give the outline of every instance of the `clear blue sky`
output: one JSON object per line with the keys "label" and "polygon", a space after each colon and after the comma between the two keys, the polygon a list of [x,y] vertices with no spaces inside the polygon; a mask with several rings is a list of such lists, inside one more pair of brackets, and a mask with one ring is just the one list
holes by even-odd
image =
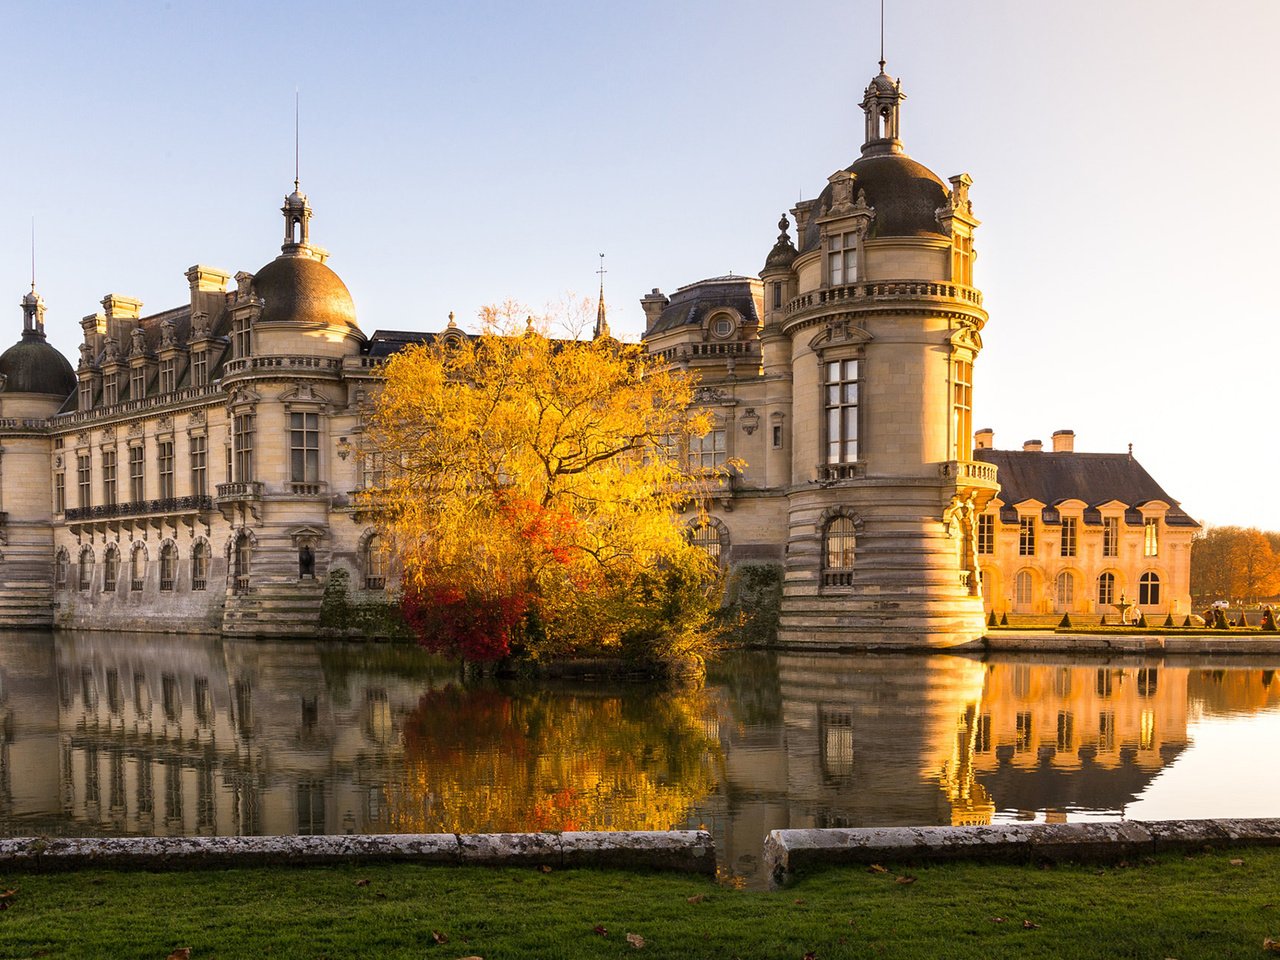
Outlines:
{"label": "clear blue sky", "polygon": [[[27,281],[29,217],[37,217],[39,287],[48,305],[51,340],[74,359],[80,319],[109,291],[142,298],[149,312],[183,303],[191,263],[254,271],[279,251],[281,198],[292,187],[294,87],[302,96],[302,181],[316,211],[312,234],[354,294],[362,328],[438,329],[452,309],[465,324],[483,304],[513,298],[541,307],[568,292],[594,293],[599,251],[608,254],[607,297],[615,333],[639,336],[641,295],[721,273],[756,273],[774,240],[778,215],[856,157],[862,129],[857,101],[878,60],[877,0],[831,2],[469,3],[38,3],[5,3],[0,109],[0,296],[15,340]],[[1071,427],[1080,450],[1123,451],[1127,446],[1193,516],[1280,529],[1280,439],[1275,426],[1278,254],[1272,192],[1280,157],[1278,125],[1280,5],[1272,0],[1075,0],[1071,2],[888,0],[888,71],[903,78],[906,149],[942,176],[969,171],[980,228],[976,276],[991,314],[976,375],[976,418],[1006,448]]]}

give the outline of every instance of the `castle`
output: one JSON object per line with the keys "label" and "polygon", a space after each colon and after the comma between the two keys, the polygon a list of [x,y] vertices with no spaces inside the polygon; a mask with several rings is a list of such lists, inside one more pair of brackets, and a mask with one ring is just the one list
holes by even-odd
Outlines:
{"label": "castle", "polygon": [[[952,644],[981,636],[987,611],[1104,610],[1127,588],[1162,613],[1188,609],[1189,539],[1195,526],[1166,495],[1119,481],[1107,485],[1107,502],[1057,484],[1030,484],[1026,497],[1000,499],[1000,478],[1013,461],[973,446],[972,390],[987,315],[973,280],[975,218],[966,173],[944,181],[905,153],[900,134],[903,92],[881,63],[861,102],[866,129],[860,158],[832,175],[818,196],[793,207],[795,240],[786,216],[759,277],[721,276],[643,298],[646,345],[655,356],[699,374],[698,402],[714,412],[715,428],[685,453],[696,467],[743,461],[689,535],[728,565],[767,564],[783,574],[780,640],[806,646]],[[325,585],[342,570],[354,600],[381,598],[387,578],[373,523],[353,508],[353,492],[378,480],[380,464],[360,455],[361,405],[377,387],[377,365],[388,353],[438,334],[360,331],[351,294],[310,237],[311,206],[296,184],[285,205],[282,254],[253,274],[191,266],[188,304],[145,316],[136,299],[113,294],[81,322],[83,340],[75,369],[44,339],[44,303],[33,288],[23,300],[23,338],[0,358],[0,625],[94,629],[199,630],[235,635],[314,635]],[[1103,544],[1121,543],[1113,518],[1139,530],[1145,549],[1127,568]],[[1070,528],[1073,550],[1099,548],[1088,570],[1077,553],[1050,555],[1054,541],[1065,551]],[[1053,533],[1026,553],[1026,522]],[[1017,561],[997,562],[996,552],[1017,546]]]}

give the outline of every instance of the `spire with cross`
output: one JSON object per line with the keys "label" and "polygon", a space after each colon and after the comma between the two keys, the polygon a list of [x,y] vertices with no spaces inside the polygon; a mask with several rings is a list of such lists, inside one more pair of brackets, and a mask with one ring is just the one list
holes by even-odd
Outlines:
{"label": "spire with cross", "polygon": [[607,338],[611,336],[606,317],[606,309],[603,292],[603,277],[607,271],[604,267],[604,253],[600,253],[600,266],[597,272],[600,278],[597,317],[593,333],[593,339]]}

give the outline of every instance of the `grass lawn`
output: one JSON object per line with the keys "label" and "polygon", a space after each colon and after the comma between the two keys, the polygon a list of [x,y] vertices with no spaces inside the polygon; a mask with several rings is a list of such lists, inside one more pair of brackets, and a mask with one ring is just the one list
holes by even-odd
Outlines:
{"label": "grass lawn", "polygon": [[527,958],[678,958],[824,960],[860,957],[931,958],[1178,958],[1265,958],[1264,938],[1280,938],[1280,848],[1166,856],[1127,866],[1061,866],[1049,868],[962,863],[871,871],[852,867],[814,873],[778,894],[728,889],[708,880],[669,874],[397,866],[235,870],[179,873],[95,872],[0,876],[0,957],[93,957],[162,960],[177,948],[190,947],[192,958],[410,958],[432,960]]}

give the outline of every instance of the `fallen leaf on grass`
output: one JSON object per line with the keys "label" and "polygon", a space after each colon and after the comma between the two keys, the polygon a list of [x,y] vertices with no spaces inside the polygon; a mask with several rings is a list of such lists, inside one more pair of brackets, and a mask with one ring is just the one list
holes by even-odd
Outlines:
{"label": "fallen leaf on grass", "polygon": [[645,939],[640,935],[628,932],[626,935],[626,939],[629,945],[636,949],[642,949],[645,945]]}
{"label": "fallen leaf on grass", "polygon": [[884,866],[877,864],[872,864],[867,867],[867,872],[881,874],[889,872]]}
{"label": "fallen leaf on grass", "polygon": [[367,878],[361,878],[356,881],[355,884],[358,887],[364,887],[369,885],[371,881]]}
{"label": "fallen leaf on grass", "polygon": [[552,872],[552,866],[544,864],[539,867],[540,871],[545,874]]}
{"label": "fallen leaf on grass", "polygon": [[803,956],[802,960],[817,960],[817,956],[816,952],[808,951]]}
{"label": "fallen leaf on grass", "polygon": [[183,947],[173,950],[165,960],[189,960],[191,953],[191,947]]}
{"label": "fallen leaf on grass", "polygon": [[897,884],[906,885],[913,884],[917,878],[910,875],[903,875],[895,877],[895,881]]}
{"label": "fallen leaf on grass", "polygon": [[1006,918],[998,916],[994,916],[989,918],[990,922],[999,924],[1007,922]]}
{"label": "fallen leaf on grass", "polygon": [[604,926],[599,924],[594,926],[592,932],[597,935],[602,936],[607,936],[608,931]]}
{"label": "fallen leaf on grass", "polygon": [[698,904],[703,902],[706,898],[706,894],[697,894],[687,898],[687,902],[691,904]]}
{"label": "fallen leaf on grass", "polygon": [[1280,939],[1268,937],[1264,939],[1262,946],[1263,950],[1269,952],[1280,953]]}
{"label": "fallen leaf on grass", "polygon": [[446,944],[449,940],[448,936],[443,932],[432,930],[431,935],[432,941],[437,944]]}
{"label": "fallen leaf on grass", "polygon": [[794,905],[803,905],[806,901],[802,898],[798,898],[794,900]]}
{"label": "fallen leaf on grass", "polygon": [[1244,863],[1244,859],[1234,858],[1229,861],[1230,865],[1235,866],[1242,866]]}
{"label": "fallen leaf on grass", "polygon": [[16,896],[17,890],[16,888],[11,888],[0,892],[0,900],[7,900]]}
{"label": "fallen leaf on grass", "polygon": [[1041,926],[1039,924],[1029,920],[1024,920],[1023,925],[1024,929],[1037,929]]}
{"label": "fallen leaf on grass", "polygon": [[469,956],[458,958],[458,960],[484,960],[484,958],[479,956]]}

